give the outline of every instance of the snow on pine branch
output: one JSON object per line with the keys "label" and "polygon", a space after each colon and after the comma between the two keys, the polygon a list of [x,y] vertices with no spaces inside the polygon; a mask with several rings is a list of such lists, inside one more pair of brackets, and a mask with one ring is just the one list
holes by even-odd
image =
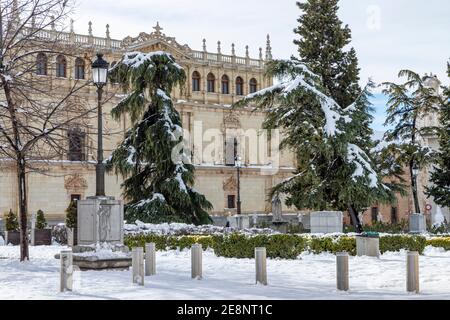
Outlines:
{"label": "snow on pine branch", "polygon": [[156,201],[162,203],[166,202],[165,196],[159,193],[154,193],[151,199],[145,199],[140,201],[134,205],[135,208],[139,208]]}
{"label": "snow on pine branch", "polygon": [[[353,108],[342,109],[334,99],[328,96],[323,93],[313,85],[307,81],[316,76],[312,72],[307,69],[307,67],[300,64],[296,64],[296,67],[302,67],[299,73],[294,76],[290,75],[291,79],[284,79],[279,83],[267,88],[261,90],[255,93],[246,96],[244,100],[249,100],[271,94],[279,93],[285,98],[297,90],[301,89],[315,96],[320,104],[325,117],[326,124],[325,125],[325,132],[330,137],[335,136],[342,132],[337,128],[337,124],[341,119],[346,123],[351,122],[351,118],[344,114],[353,111]],[[292,114],[292,110],[287,112],[287,114]]]}
{"label": "snow on pine branch", "polygon": [[[173,61],[173,65],[177,68],[181,70],[183,69],[179,64],[175,63],[173,57],[168,53],[163,51],[159,51],[148,53],[144,53],[136,51],[134,52],[128,52],[124,54],[121,63],[131,68],[138,68],[145,63],[149,61],[151,61],[152,57],[157,56],[166,56],[169,60]],[[117,64],[111,69],[112,70],[119,64]]]}
{"label": "snow on pine branch", "polygon": [[353,144],[348,144],[348,154],[347,158],[348,162],[356,166],[355,172],[353,173],[352,177],[355,182],[358,177],[364,177],[368,172],[368,177],[370,181],[370,188],[377,188],[379,183],[378,177],[376,173],[370,164],[366,159],[367,157],[366,153],[357,146]]}

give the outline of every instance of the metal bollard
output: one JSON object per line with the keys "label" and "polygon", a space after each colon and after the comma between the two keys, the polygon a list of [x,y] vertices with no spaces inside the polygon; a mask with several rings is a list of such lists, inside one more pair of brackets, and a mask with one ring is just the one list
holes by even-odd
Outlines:
{"label": "metal bollard", "polygon": [[145,262],[145,275],[148,276],[152,276],[156,274],[156,247],[155,243],[148,243],[147,245],[146,243]]}
{"label": "metal bollard", "polygon": [[255,256],[256,276],[256,284],[261,283],[259,284],[267,285],[267,274],[266,253],[266,248],[262,247],[263,248],[255,248]]}
{"label": "metal bollard", "polygon": [[412,292],[419,293],[419,253],[417,252],[408,252],[407,255],[407,292]]}
{"label": "metal bollard", "polygon": [[201,280],[202,278],[202,255],[203,251],[202,246],[201,244],[196,244],[191,247],[191,278]]}
{"label": "metal bollard", "polygon": [[142,247],[140,248],[133,248],[132,251],[132,267],[133,283],[136,283],[141,286],[144,286],[144,251]]}
{"label": "metal bollard", "polygon": [[341,252],[336,254],[337,272],[337,290],[342,291],[348,291],[349,289],[349,257],[348,253],[344,252]]}
{"label": "metal bollard", "polygon": [[73,254],[71,250],[65,250],[60,252],[60,292],[68,291],[72,291],[73,285]]}

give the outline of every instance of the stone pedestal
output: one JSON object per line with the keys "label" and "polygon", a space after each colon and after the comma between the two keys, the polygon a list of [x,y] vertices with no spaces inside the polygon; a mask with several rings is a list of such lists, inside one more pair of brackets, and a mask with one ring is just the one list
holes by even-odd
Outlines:
{"label": "stone pedestal", "polygon": [[323,212],[315,212],[311,213],[310,218],[310,223],[311,233],[343,233],[343,212],[321,211]]}
{"label": "stone pedestal", "polygon": [[242,229],[246,229],[250,228],[250,217],[246,215],[234,215],[236,216],[231,216],[227,218],[230,227],[233,228]]}
{"label": "stone pedestal", "polygon": [[311,230],[311,215],[309,214],[299,214],[298,217],[298,222],[302,224],[304,229],[309,230]]}
{"label": "stone pedestal", "polygon": [[272,226],[271,228],[276,231],[287,235],[288,229],[289,222],[285,221],[274,221],[276,222],[272,222]]}
{"label": "stone pedestal", "polygon": [[362,256],[377,257],[377,259],[380,255],[379,246],[379,238],[377,237],[369,237],[357,236],[356,238],[357,256]]}
{"label": "stone pedestal", "polygon": [[78,217],[77,237],[78,245],[89,245],[98,243],[123,244],[123,223],[124,217],[123,202],[110,197],[91,197],[84,200],[77,201]]}
{"label": "stone pedestal", "polygon": [[426,217],[422,214],[411,214],[409,218],[409,227],[410,233],[423,233],[427,231],[426,221]]}

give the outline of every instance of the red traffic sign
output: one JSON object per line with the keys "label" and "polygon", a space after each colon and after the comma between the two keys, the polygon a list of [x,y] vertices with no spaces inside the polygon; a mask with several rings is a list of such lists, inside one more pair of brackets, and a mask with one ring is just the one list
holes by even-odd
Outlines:
{"label": "red traffic sign", "polygon": [[426,207],[426,208],[428,211],[432,209],[432,205],[431,204],[427,204]]}

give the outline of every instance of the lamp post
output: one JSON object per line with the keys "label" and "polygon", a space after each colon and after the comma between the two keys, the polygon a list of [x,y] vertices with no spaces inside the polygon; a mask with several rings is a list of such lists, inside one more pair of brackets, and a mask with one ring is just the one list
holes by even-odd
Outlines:
{"label": "lamp post", "polygon": [[235,165],[237,169],[237,215],[241,215],[241,206],[240,189],[240,169],[242,165],[242,161],[240,156],[237,156],[235,160]]}
{"label": "lamp post", "polygon": [[96,177],[96,197],[105,197],[105,167],[103,161],[103,135],[102,106],[101,102],[102,102],[103,87],[106,85],[109,65],[109,63],[103,59],[103,54],[97,52],[97,59],[93,62],[92,67],[93,84],[97,87],[98,103],[98,135],[97,139],[98,141],[97,154]]}
{"label": "lamp post", "polygon": [[412,167],[412,174],[413,182],[412,180],[413,188],[413,193],[415,209],[416,213],[419,214],[421,213],[418,199],[417,178],[420,172],[420,170],[417,164],[418,163],[414,163]]}

